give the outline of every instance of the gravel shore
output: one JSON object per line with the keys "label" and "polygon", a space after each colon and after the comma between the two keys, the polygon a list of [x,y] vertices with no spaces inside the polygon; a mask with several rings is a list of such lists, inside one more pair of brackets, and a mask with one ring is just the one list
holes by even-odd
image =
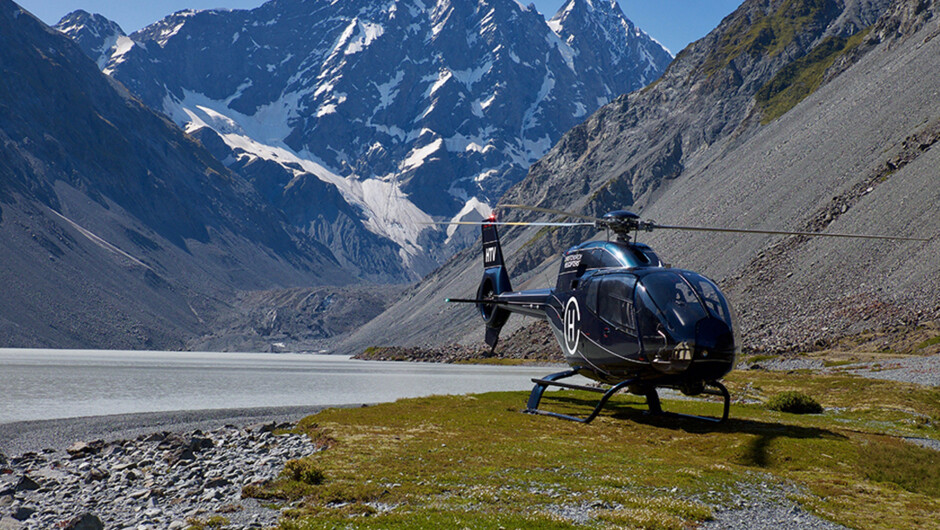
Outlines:
{"label": "gravel shore", "polygon": [[9,423],[0,425],[0,526],[5,530],[60,528],[185,528],[193,521],[223,518],[237,528],[258,528],[275,524],[281,512],[263,506],[253,499],[241,499],[241,487],[276,477],[287,461],[321,450],[302,435],[273,435],[275,428],[284,427],[325,407],[281,407],[271,408],[164,412]]}
{"label": "gravel shore", "polygon": [[810,359],[798,357],[777,359],[758,363],[760,369],[779,371],[802,370],[810,370],[822,373],[847,373],[859,375],[868,378],[889,380],[929,386],[940,386],[940,355],[913,356],[873,362],[863,362],[831,367],[827,367],[821,359]]}
{"label": "gravel shore", "polygon": [[47,449],[61,451],[76,441],[99,439],[110,441],[122,439],[132,439],[140,435],[162,431],[183,432],[191,430],[210,430],[226,425],[245,425],[262,422],[284,422],[295,421],[329,407],[319,406],[295,406],[291,407],[276,407],[159,412],[82,417],[50,420],[26,421],[0,424],[0,454],[15,455],[30,451],[36,452]]}

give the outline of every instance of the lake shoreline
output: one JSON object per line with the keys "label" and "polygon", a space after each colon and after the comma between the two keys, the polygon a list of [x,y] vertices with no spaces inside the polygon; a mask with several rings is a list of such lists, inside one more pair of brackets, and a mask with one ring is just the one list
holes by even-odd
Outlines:
{"label": "lake shoreline", "polygon": [[363,406],[359,404],[339,404],[333,405],[291,406],[193,410],[133,413],[0,423],[0,453],[9,457],[17,456],[28,452],[39,452],[50,450],[61,452],[75,442],[101,439],[107,442],[130,439],[156,432],[183,432],[197,430],[210,430],[229,425],[242,427],[258,423],[279,422],[293,422],[327,408]]}

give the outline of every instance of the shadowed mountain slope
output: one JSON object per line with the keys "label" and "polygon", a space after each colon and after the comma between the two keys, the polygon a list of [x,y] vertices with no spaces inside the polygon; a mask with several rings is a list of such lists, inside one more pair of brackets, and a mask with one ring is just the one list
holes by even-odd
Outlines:
{"label": "shadowed mountain slope", "polygon": [[201,335],[240,289],[254,289],[348,282],[329,250],[298,236],[247,182],[233,174],[166,118],[155,114],[98,69],[69,38],[49,28],[9,0],[0,0],[0,201],[0,284],[4,285],[0,305],[0,345],[71,348],[182,348],[192,337]]}

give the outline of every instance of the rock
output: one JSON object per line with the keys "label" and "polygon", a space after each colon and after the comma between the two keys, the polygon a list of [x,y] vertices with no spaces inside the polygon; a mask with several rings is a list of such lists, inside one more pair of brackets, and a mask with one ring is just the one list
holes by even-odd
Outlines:
{"label": "rock", "polygon": [[96,454],[104,448],[105,444],[104,440],[96,440],[91,442],[77,442],[71,445],[66,451],[73,459],[83,458],[89,455]]}
{"label": "rock", "polygon": [[211,488],[218,488],[226,486],[232,483],[231,482],[221,477],[213,477],[206,480],[204,487],[208,489]]}
{"label": "rock", "polygon": [[19,492],[24,491],[34,491],[39,489],[40,485],[29,477],[24,474],[17,483],[15,487],[15,491]]}
{"label": "rock", "polygon": [[208,438],[201,436],[193,436],[189,441],[188,445],[190,449],[194,452],[198,452],[202,450],[207,449],[214,447],[213,442]]}
{"label": "rock", "polygon": [[30,518],[37,510],[34,508],[26,506],[20,506],[13,512],[12,517],[17,520],[24,521]]}
{"label": "rock", "polygon": [[273,432],[277,427],[276,423],[273,420],[272,422],[262,423],[258,423],[247,426],[246,430],[250,432],[259,432],[257,433]]}
{"label": "rock", "polygon": [[11,517],[5,516],[0,521],[0,530],[20,530],[24,528],[24,524],[17,520]]}
{"label": "rock", "polygon": [[[22,463],[0,473],[0,515],[8,515],[8,528],[19,530],[30,528],[81,528],[79,516],[87,511],[86,523],[96,529],[95,520],[110,528],[186,528],[186,518],[201,514],[218,513],[232,514],[233,527],[260,528],[274,525],[280,516],[279,512],[240,498],[240,486],[249,478],[258,482],[273,479],[287,460],[319,449],[302,434],[272,435],[270,431],[250,433],[242,429],[228,428],[207,432],[169,433],[109,444],[96,453],[87,453],[84,458],[55,460],[37,467],[33,456],[23,456]],[[37,488],[20,496],[16,488]],[[14,515],[25,519],[24,525]]]}
{"label": "rock", "polygon": [[86,513],[68,521],[61,527],[65,530],[104,530],[104,525],[100,519],[95,515],[90,513]]}
{"label": "rock", "polygon": [[142,441],[149,442],[159,442],[164,440],[170,433],[168,432],[162,432],[158,433],[154,433],[147,436]]}
{"label": "rock", "polygon": [[93,467],[84,474],[83,478],[84,482],[88,483],[95,482],[106,479],[111,475],[107,471],[99,468]]}
{"label": "rock", "polygon": [[182,462],[195,460],[195,454],[189,447],[181,447],[169,453],[165,458],[166,462],[171,466],[176,466]]}

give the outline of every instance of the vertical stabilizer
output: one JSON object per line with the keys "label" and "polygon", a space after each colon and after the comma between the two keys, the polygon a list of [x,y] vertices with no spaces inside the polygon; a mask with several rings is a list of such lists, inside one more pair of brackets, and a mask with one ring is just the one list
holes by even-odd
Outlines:
{"label": "vertical stabilizer", "polygon": [[[496,224],[483,224],[482,229],[484,274],[477,292],[477,300],[496,298],[499,294],[513,290],[505,266]],[[486,325],[486,342],[494,351],[498,340],[500,330],[508,319],[510,312],[493,304],[480,303],[476,305],[480,311]]]}

